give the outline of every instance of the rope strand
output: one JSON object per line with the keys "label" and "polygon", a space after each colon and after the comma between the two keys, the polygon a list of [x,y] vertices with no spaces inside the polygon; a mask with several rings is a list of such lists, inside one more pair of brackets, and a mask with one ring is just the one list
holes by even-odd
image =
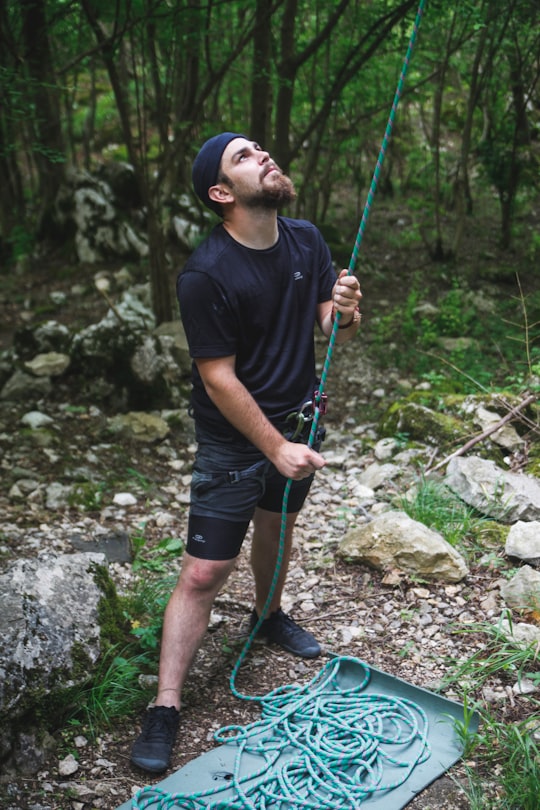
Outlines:
{"label": "rope strand", "polygon": [[[144,787],[132,800],[132,810],[171,810],[176,807],[185,810],[301,810],[357,810],[369,796],[398,787],[405,782],[414,768],[430,757],[427,717],[421,707],[410,701],[389,696],[362,694],[369,681],[368,666],[354,657],[333,658],[306,687],[284,686],[262,696],[251,696],[240,693],[235,684],[238,673],[272,601],[283,560],[289,493],[293,481],[289,478],[284,489],[278,556],[267,601],[238,658],[230,677],[230,689],[236,698],[262,703],[261,720],[244,727],[232,725],[223,728],[214,735],[218,743],[236,746],[234,770],[224,785],[193,793],[168,793],[156,786]],[[391,133],[426,0],[420,0],[414,24],[348,268],[348,273],[353,274]],[[308,445],[312,447],[317,431],[321,402],[333,354],[340,317],[337,311],[331,333],[321,378]],[[352,662],[364,675],[352,688],[342,689],[338,676],[341,667]],[[265,761],[257,771],[241,775],[242,759],[245,753],[261,757]],[[280,756],[289,757],[281,768],[273,769]],[[233,790],[234,798],[220,799],[220,794]],[[384,779],[389,768],[395,778]]]}
{"label": "rope strand", "polygon": [[[388,147],[399,102],[402,94],[406,76],[421,22],[426,0],[420,0],[391,108],[369,189],[361,220],[349,263],[348,271],[349,275],[354,272],[360,248],[379,179],[380,173]],[[258,698],[242,694],[237,690],[235,683],[238,673],[269,608],[276,588],[283,559],[287,517],[287,509],[292,480],[288,479],[283,494],[279,545],[275,569],[266,603],[257,623],[252,630],[230,676],[230,689],[237,698],[248,700],[258,700]],[[319,385],[317,398],[314,404],[314,414],[307,446],[312,447],[317,432],[320,415],[320,403],[325,390],[326,382],[332,360],[341,313],[338,311],[335,316]]]}

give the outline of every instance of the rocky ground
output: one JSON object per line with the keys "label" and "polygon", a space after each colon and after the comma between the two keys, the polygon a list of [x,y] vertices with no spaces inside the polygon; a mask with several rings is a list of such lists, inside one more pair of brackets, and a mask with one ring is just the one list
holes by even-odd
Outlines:
{"label": "rocky ground", "polygon": [[[336,350],[329,381],[330,407],[327,422],[329,437],[323,449],[329,463],[314,484],[309,502],[300,518],[284,608],[316,635],[325,648],[321,660],[301,661],[277,650],[257,643],[241,668],[236,686],[247,695],[259,695],[285,684],[301,684],[312,678],[332,654],[354,656],[383,671],[424,689],[437,690],[454,667],[486,643],[482,634],[464,631],[473,623],[497,617],[502,609],[497,585],[506,565],[500,549],[469,549],[470,574],[461,584],[416,582],[395,572],[378,572],[342,562],[334,553],[347,528],[369,518],[368,509],[355,494],[355,475],[373,459],[376,415],[399,387],[398,375],[377,370],[364,354],[361,335],[354,344]],[[59,390],[53,402],[3,403],[0,407],[0,448],[2,471],[0,534],[1,566],[5,567],[13,556],[32,555],[43,550],[62,552],[71,550],[74,535],[90,541],[116,531],[144,539],[143,553],[166,536],[184,537],[186,521],[190,463],[193,447],[175,432],[157,447],[111,441],[106,429],[106,415],[97,408],[77,405],[76,392]],[[148,781],[129,765],[129,749],[139,729],[140,716],[133,716],[102,731],[95,741],[85,729],[64,728],[55,733],[57,748],[37,777],[1,776],[0,799],[8,810],[114,810]],[[213,747],[213,733],[224,724],[249,722],[258,716],[257,704],[236,699],[229,688],[229,675],[239,653],[252,603],[248,539],[236,570],[217,601],[207,639],[195,662],[182,713],[182,723],[173,759],[174,770]],[[14,499],[9,494],[13,480],[25,475],[42,483],[108,480],[98,504],[94,498],[56,511],[46,507],[42,491],[31,490]],[[462,810],[470,806],[463,789],[468,784],[465,763],[460,762],[412,801],[409,807],[424,810]],[[515,678],[511,673],[472,693],[507,723],[527,716],[529,702],[515,691]],[[53,440],[42,447],[20,421],[25,412],[36,407],[53,418]],[[130,563],[113,562],[109,568],[120,592],[127,592],[135,583]],[[484,774],[485,796],[497,795],[496,774]],[[381,508],[398,494],[391,486],[376,493]],[[119,491],[133,493],[136,503],[122,506],[113,501]],[[450,686],[443,695],[451,699],[457,696]],[[409,483],[419,471],[410,469]]]}

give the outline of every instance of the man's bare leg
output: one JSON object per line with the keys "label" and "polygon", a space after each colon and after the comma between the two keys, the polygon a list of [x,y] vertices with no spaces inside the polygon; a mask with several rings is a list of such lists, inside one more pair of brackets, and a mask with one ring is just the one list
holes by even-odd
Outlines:
{"label": "man's bare leg", "polygon": [[216,597],[235,565],[235,560],[219,561],[202,560],[185,553],[181,572],[177,583],[172,593],[165,612],[161,646],[158,689],[155,705],[180,708],[181,692],[187,677],[190,666],[201,644],[208,626],[211,609]]}
{"label": "man's bare leg", "polygon": [[[268,596],[275,571],[280,541],[282,514],[257,508],[253,518],[253,532],[251,552],[251,564],[255,580],[256,596],[255,603],[257,615],[260,616]],[[278,580],[269,611],[274,613],[280,606],[291,555],[294,526],[299,513],[294,513],[287,516],[283,555]]]}
{"label": "man's bare leg", "polygon": [[[265,619],[258,632],[262,636],[295,655],[306,658],[316,658],[321,652],[320,646],[312,634],[302,628],[290,617],[280,610],[283,591],[290,561],[294,527],[298,513],[287,515],[283,549],[283,556],[275,588]],[[256,610],[257,618],[261,616],[270,590],[274,575],[280,542],[281,530],[281,514],[257,509],[254,518],[254,528],[251,559],[256,585]]]}

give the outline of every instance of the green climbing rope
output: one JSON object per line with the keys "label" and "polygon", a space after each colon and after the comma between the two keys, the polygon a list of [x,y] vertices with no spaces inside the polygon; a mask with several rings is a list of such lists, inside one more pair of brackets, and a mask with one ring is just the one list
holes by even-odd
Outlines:
{"label": "green climbing rope", "polygon": [[[363,662],[349,657],[333,658],[308,685],[302,687],[284,686],[262,696],[244,695],[236,687],[236,678],[272,600],[282,565],[289,496],[292,480],[288,480],[284,490],[279,547],[275,570],[265,608],[242,649],[230,677],[230,689],[237,698],[261,703],[261,719],[245,727],[227,726],[215,734],[216,742],[236,746],[235,765],[231,780],[221,786],[190,794],[168,793],[157,786],[144,787],[132,800],[132,810],[172,810],[177,807],[186,810],[291,810],[298,808],[305,810],[355,810],[373,794],[390,790],[404,783],[414,768],[430,756],[427,719],[421,707],[404,698],[364,694],[369,678],[369,669]],[[414,24],[347,272],[353,273],[385,156],[426,0],[420,0]],[[323,368],[308,445],[313,446],[320,415],[320,404],[333,354],[340,316],[337,312]],[[344,689],[339,684],[338,675],[342,662],[350,661],[361,668],[363,676],[355,686]],[[242,775],[241,766],[244,754],[258,755],[264,762],[257,771]],[[280,758],[286,761],[278,768],[274,767]],[[389,768],[393,778],[386,778]]]}
{"label": "green climbing rope", "polygon": [[[349,275],[354,272],[360,248],[379,179],[380,173],[389,143],[398,106],[402,93],[411,57],[417,38],[426,0],[420,0],[400,74],[391,109],[367,197],[348,268]],[[251,696],[240,693],[236,687],[237,675],[270,606],[277,583],[283,560],[287,517],[287,506],[292,482],[289,478],[285,487],[282,505],[280,536],[276,566],[265,606],[258,621],[252,630],[230,676],[230,689],[236,697],[245,700],[259,700],[258,696]],[[314,403],[314,415],[307,446],[312,447],[317,432],[320,415],[320,403],[326,387],[326,382],[332,359],[341,314],[337,311],[330,337],[319,386],[317,399]]]}
{"label": "green climbing rope", "polygon": [[[364,693],[370,677],[369,667],[351,656],[331,659],[311,682],[304,686],[280,687],[261,698],[261,719],[244,727],[233,725],[224,727],[215,736],[216,741],[236,748],[234,768],[224,784],[194,793],[168,793],[157,787],[145,787],[137,796],[132,806],[138,810],[170,810],[177,808],[216,810],[325,810],[350,810],[358,807],[371,796],[391,790],[404,783],[414,768],[430,756],[427,719],[423,710],[409,699]],[[339,676],[344,664],[358,671],[353,685],[345,686]],[[245,755],[251,755],[250,762],[262,763],[251,771],[244,767]]]}

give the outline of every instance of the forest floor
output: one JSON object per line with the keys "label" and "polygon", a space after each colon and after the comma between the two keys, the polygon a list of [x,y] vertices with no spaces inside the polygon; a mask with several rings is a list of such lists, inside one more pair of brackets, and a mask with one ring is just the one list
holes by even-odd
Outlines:
{"label": "forest floor", "polygon": [[[273,647],[255,644],[240,671],[236,686],[248,695],[260,695],[285,684],[303,684],[313,678],[333,654],[355,656],[382,671],[424,689],[436,689],[452,664],[480,649],[485,639],[479,634],[454,632],[464,623],[485,621],[488,605],[495,606],[500,559],[473,561],[466,581],[455,585],[417,582],[401,577],[389,582],[384,574],[342,562],[333,554],[349,523],[343,516],[343,494],[334,490],[332,476],[320,476],[299,522],[298,535],[290,572],[286,609],[323,642],[323,655],[314,661],[298,660]],[[140,728],[140,715],[115,722],[94,740],[82,730],[66,728],[57,732],[58,751],[36,777],[0,776],[0,803],[9,810],[115,810],[149,779],[130,766],[129,750]],[[229,675],[241,648],[252,598],[247,549],[243,551],[236,570],[217,600],[211,628],[196,660],[186,692],[172,771],[214,747],[213,732],[231,723],[243,725],[259,718],[258,703],[239,700],[230,692]],[[355,344],[336,352],[331,377],[332,407],[326,424],[334,438],[328,445],[335,453],[349,454],[348,418],[365,408],[367,424],[390,402],[397,378],[364,357],[361,334]],[[4,297],[0,349],[8,346],[15,328],[33,319],[37,311],[46,309],[50,293],[65,288],[69,300],[60,317],[71,323],[90,323],[106,311],[107,303],[97,295],[69,307],[72,277],[61,281],[53,268],[45,266],[17,280],[17,298]],[[401,259],[396,253],[376,256],[374,251],[360,272],[364,293],[363,311],[368,335],[370,319],[402,302],[421,263],[429,286],[433,285],[430,264],[419,253]],[[26,511],[3,496],[0,538],[6,526],[16,527],[21,539],[16,552],[31,553],[32,541],[39,533],[41,548],[64,549],[70,534],[81,530],[81,515],[62,514],[55,523],[55,515]],[[460,761],[410,802],[412,810],[465,810],[471,806],[465,794],[469,784],[468,767],[475,767],[475,761]],[[504,723],[525,718],[529,703],[507,693],[512,683],[495,679],[491,691],[492,709]],[[162,459],[130,447],[121,463],[136,465],[136,469],[164,490],[170,471]],[[92,437],[75,418],[65,416],[60,427],[74,467],[92,448]],[[17,431],[23,407],[2,404],[0,415],[2,433]],[[129,588],[131,574],[127,565],[113,564],[110,570],[120,590]],[[69,753],[76,753],[78,769],[71,777],[61,777],[58,764]],[[485,799],[498,796],[496,773],[483,773]],[[130,512],[128,531],[147,520],[144,504]],[[157,542],[164,534],[157,526],[148,530],[147,543]],[[101,519],[98,514],[85,516],[85,532]],[[391,267],[398,264],[395,281],[388,282]],[[46,480],[52,473],[45,466],[39,472]],[[61,420],[59,408],[51,407],[55,420]],[[89,273],[87,285],[96,268],[80,270]],[[371,460],[367,457],[358,462],[362,467]],[[385,810],[395,807],[389,797]],[[155,785],[162,776],[149,780]],[[456,697],[448,690],[444,697]]]}

